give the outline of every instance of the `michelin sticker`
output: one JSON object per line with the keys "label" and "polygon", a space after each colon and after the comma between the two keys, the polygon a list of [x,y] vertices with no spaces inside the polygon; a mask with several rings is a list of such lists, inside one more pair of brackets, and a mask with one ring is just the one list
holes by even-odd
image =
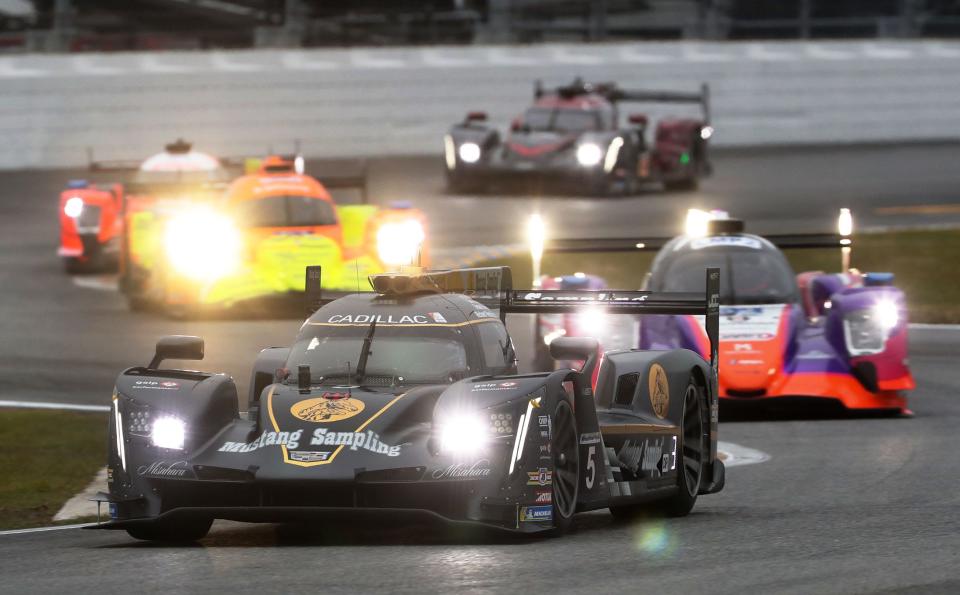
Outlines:
{"label": "michelin sticker", "polygon": [[552,521],[552,506],[526,506],[520,508],[520,522],[533,522]]}

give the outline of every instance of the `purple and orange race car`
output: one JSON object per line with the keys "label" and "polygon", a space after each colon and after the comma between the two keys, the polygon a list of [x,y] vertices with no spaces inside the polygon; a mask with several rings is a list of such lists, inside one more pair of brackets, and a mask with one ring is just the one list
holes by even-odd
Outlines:
{"label": "purple and orange race car", "polygon": [[[849,240],[828,234],[761,237],[743,232],[743,222],[731,219],[710,221],[707,234],[699,237],[684,235],[665,241],[646,241],[647,246],[661,245],[643,289],[674,292],[703,291],[703,281],[697,274],[707,266],[721,268],[720,355],[719,398],[728,403],[801,397],[833,400],[852,410],[882,410],[909,415],[905,393],[916,386],[907,363],[907,311],[903,292],[892,285],[892,273],[860,273],[852,269],[836,275],[818,271],[795,274],[779,248],[810,248],[849,245]],[[692,316],[646,316],[640,321],[636,347],[643,349],[667,349],[684,348],[703,354],[707,344],[701,320]],[[544,343],[550,336],[569,335],[609,334],[609,330],[567,326],[559,333],[555,321],[541,320],[539,331]],[[603,250],[615,250],[618,243],[635,248],[640,241],[634,240],[604,240]],[[589,241],[579,240],[555,243],[556,250],[570,250]]]}

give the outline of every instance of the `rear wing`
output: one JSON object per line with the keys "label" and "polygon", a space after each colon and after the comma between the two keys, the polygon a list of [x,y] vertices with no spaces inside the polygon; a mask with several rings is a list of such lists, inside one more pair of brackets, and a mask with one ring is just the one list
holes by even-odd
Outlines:
{"label": "rear wing", "polygon": [[[710,120],[710,98],[709,85],[705,82],[701,83],[699,92],[684,92],[657,90],[640,90],[622,89],[614,82],[594,83],[587,83],[578,77],[571,84],[555,88],[555,92],[562,97],[571,97],[591,93],[601,95],[611,102],[673,103],[694,103],[700,105],[704,116],[704,123],[708,124]],[[545,94],[541,81],[535,81],[534,96],[537,100]]]}
{"label": "rear wing", "polygon": [[[555,253],[625,252],[650,251],[658,251],[675,238],[667,237],[659,237],[645,238],[641,237],[621,238],[573,238],[548,240],[544,246],[544,252]],[[813,233],[811,234],[780,234],[759,236],[781,249],[825,249],[851,246],[852,242],[851,238],[831,233]]]}
{"label": "rear wing", "polygon": [[574,313],[586,308],[599,309],[609,314],[650,315],[704,315],[706,331],[710,344],[710,364],[716,374],[718,367],[720,270],[716,268],[707,268],[705,294],[673,292],[590,290],[509,290],[505,292],[504,299],[500,309],[501,313],[533,313],[537,314]]}
{"label": "rear wing", "polygon": [[[509,313],[531,314],[574,313],[586,308],[597,309],[613,314],[646,315],[704,315],[706,331],[710,344],[710,364],[715,373],[718,369],[720,268],[706,268],[705,294],[639,291],[513,289],[510,267],[480,268],[429,272],[415,275],[399,274],[374,275],[370,277],[371,284],[376,292],[385,295],[410,295],[420,293],[457,293],[466,295],[492,310],[496,310],[503,322]],[[305,287],[308,316],[326,302],[321,292],[321,275],[319,266],[307,266]]]}

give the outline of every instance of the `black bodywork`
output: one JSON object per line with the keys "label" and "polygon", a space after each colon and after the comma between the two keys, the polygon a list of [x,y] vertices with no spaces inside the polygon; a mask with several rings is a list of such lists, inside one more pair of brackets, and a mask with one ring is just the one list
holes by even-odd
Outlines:
{"label": "black bodywork", "polygon": [[[561,528],[574,512],[609,507],[620,510],[646,502],[672,501],[682,488],[686,447],[701,449],[690,497],[720,491],[724,482],[724,465],[717,457],[716,365],[685,349],[663,352],[621,351],[604,353],[594,391],[591,380],[597,362],[596,343],[558,340],[555,357],[585,360],[584,369],[518,376],[512,343],[502,321],[506,314],[567,311],[585,305],[626,313],[706,313],[711,337],[716,338],[718,273],[710,269],[707,295],[513,290],[508,267],[371,278],[375,292],[348,296],[326,303],[319,299],[319,270],[308,270],[308,298],[321,306],[304,322],[294,347],[264,349],[254,365],[246,416],[239,412],[236,386],[228,375],[159,368],[162,358],[202,358],[202,339],[165,337],[151,366],[126,369],[117,379],[110,424],[109,493],[100,495],[109,505],[111,520],[93,528],[126,529],[136,537],[176,536],[176,532],[150,533],[149,529],[218,518],[245,521],[290,521],[337,512],[403,512],[530,533]],[[160,418],[178,420],[186,430],[181,448],[162,448],[154,444]],[[342,346],[343,358],[322,352]],[[435,351],[417,345],[437,343]],[[682,433],[694,421],[697,431]]]}

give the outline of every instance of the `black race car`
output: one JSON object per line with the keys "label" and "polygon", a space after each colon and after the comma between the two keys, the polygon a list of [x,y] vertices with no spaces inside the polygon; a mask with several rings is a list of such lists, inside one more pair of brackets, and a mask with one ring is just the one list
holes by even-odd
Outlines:
{"label": "black race car", "polygon": [[[453,126],[444,138],[447,184],[451,192],[480,191],[505,181],[531,179],[597,194],[633,194],[646,182],[660,182],[668,189],[693,189],[711,169],[706,150],[714,129],[710,126],[708,87],[704,83],[699,93],[624,90],[613,83],[588,84],[579,79],[547,93],[538,82],[534,94],[534,104],[512,123],[509,134],[503,140],[497,130],[486,125],[486,112],[469,112],[463,122]],[[648,139],[648,115],[631,113],[623,124],[618,106],[621,102],[670,103],[690,103],[699,105],[702,117],[675,117],[659,119],[652,137]]]}
{"label": "black race car", "polygon": [[254,366],[247,414],[241,417],[234,380],[225,375],[158,367],[166,359],[201,359],[203,339],[179,336],[161,338],[151,364],[125,370],[117,379],[110,422],[109,493],[99,497],[109,504],[110,520],[91,527],[124,530],[138,539],[188,541],[204,537],[215,518],[243,521],[289,521],[328,514],[398,511],[526,533],[566,529],[575,512],[608,507],[617,515],[652,507],[673,515],[687,515],[699,495],[720,491],[724,483],[724,465],[717,457],[717,355],[709,363],[689,350],[605,352],[595,384],[591,383],[600,354],[593,338],[558,339],[550,345],[554,358],[585,361],[581,369],[518,376],[513,345],[503,322],[506,313],[564,312],[587,306],[623,313],[705,314],[710,335],[716,345],[719,275],[708,269],[707,294],[512,290],[508,267],[370,277],[374,292],[349,295],[326,303],[319,299],[319,267],[308,267],[308,299],[319,306],[305,322],[293,347],[263,349]]}

